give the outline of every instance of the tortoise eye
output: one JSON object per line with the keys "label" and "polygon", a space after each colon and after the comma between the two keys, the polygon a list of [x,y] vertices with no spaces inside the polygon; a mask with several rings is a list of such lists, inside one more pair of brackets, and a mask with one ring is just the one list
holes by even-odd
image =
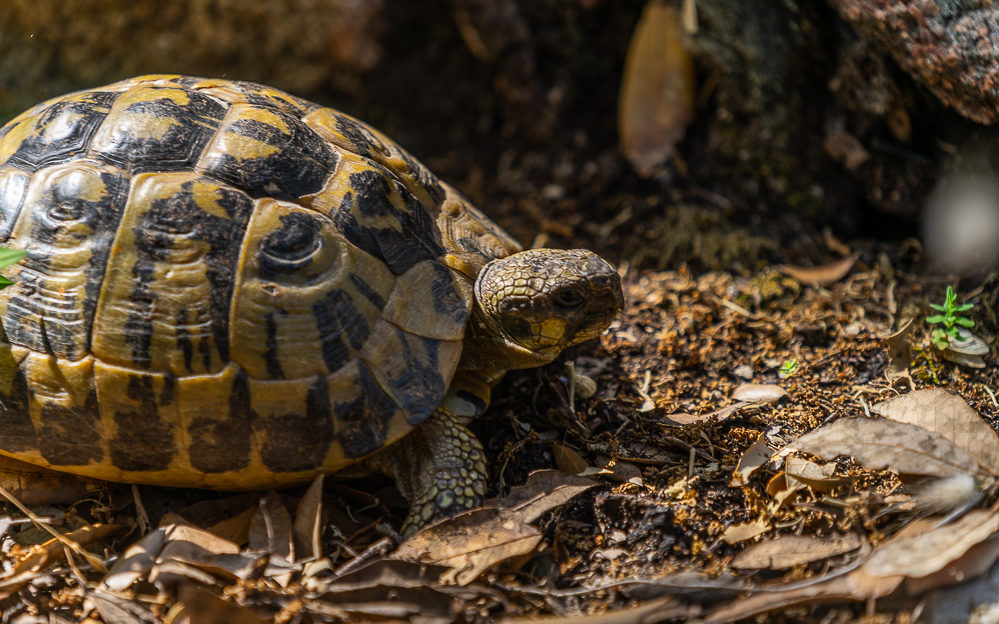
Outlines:
{"label": "tortoise eye", "polygon": [[566,308],[577,308],[585,302],[585,297],[579,288],[565,288],[556,292],[554,296],[554,301],[559,307]]}
{"label": "tortoise eye", "polygon": [[295,271],[309,264],[312,257],[322,247],[322,238],[320,234],[321,225],[315,218],[299,213],[294,213],[281,217],[283,227],[267,235],[262,243],[260,260],[262,270],[286,273]]}

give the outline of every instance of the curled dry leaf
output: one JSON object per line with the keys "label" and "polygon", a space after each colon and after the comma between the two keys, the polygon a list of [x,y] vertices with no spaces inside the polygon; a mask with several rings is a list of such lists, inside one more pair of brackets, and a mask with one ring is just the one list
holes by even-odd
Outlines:
{"label": "curled dry leaf", "polygon": [[999,532],[999,511],[979,509],[966,514],[955,522],[938,527],[918,535],[905,535],[897,536],[880,545],[860,569],[865,574],[878,577],[887,577],[899,575],[911,578],[920,578],[938,572],[965,554],[968,550]]}
{"label": "curled dry leaf", "polygon": [[887,337],[885,341],[888,350],[889,362],[886,372],[890,382],[895,380],[908,375],[908,367],[912,360],[912,347],[913,319],[908,319],[899,330]]}
{"label": "curled dry leaf", "polygon": [[731,525],[725,529],[721,536],[722,540],[731,545],[754,538],[764,533],[770,529],[770,523],[761,518],[751,522],[740,524]]}
{"label": "curled dry leaf", "polygon": [[618,126],[622,151],[639,174],[646,177],[673,152],[675,146],[682,138],[688,125],[693,120],[695,92],[693,59],[685,46],[677,12],[671,5],[657,0],[650,0],[646,5],[632,37],[627,54],[618,105]]}
{"label": "curled dry leaf", "polygon": [[556,465],[562,471],[572,474],[579,474],[584,472],[588,466],[587,462],[572,448],[559,443],[552,443],[552,450]]}
{"label": "curled dry leaf", "polygon": [[855,478],[847,476],[833,477],[837,465],[831,463],[819,464],[795,455],[788,455],[784,461],[784,470],[775,475],[768,481],[766,492],[779,503],[783,504],[788,501],[793,493],[806,487],[818,492],[828,492],[839,486],[851,483]]}
{"label": "curled dry leaf", "polygon": [[168,525],[156,529],[128,548],[102,581],[101,586],[111,591],[122,591],[142,578],[160,578],[171,575],[209,583],[216,577],[228,580],[257,578],[264,574],[275,576],[286,574],[291,566],[286,563],[280,568],[281,559],[270,560],[269,554],[253,553],[240,553],[238,545],[203,529],[186,525]]}
{"label": "curled dry leaf", "polygon": [[853,477],[833,477],[836,467],[834,463],[819,464],[801,457],[792,456],[785,459],[785,472],[790,482],[798,483],[820,492],[828,492],[838,486],[853,482]]}
{"label": "curled dry leaf", "polygon": [[826,536],[822,537],[786,535],[752,545],[735,557],[730,565],[737,569],[784,569],[821,560],[851,552],[860,548],[862,542],[857,535],[852,533],[838,536]]}
{"label": "curled dry leaf", "polygon": [[301,499],[296,510],[296,515],[293,527],[293,533],[295,545],[302,557],[318,557],[322,555],[321,540],[323,509],[322,505],[324,476],[319,474],[314,480]]}
{"label": "curled dry leaf", "polygon": [[829,461],[839,456],[852,456],[866,467],[876,469],[885,467],[902,474],[944,477],[964,473],[975,473],[981,470],[969,456],[952,442],[938,434],[913,425],[886,419],[845,418],[820,427],[800,437],[782,450],[781,455],[793,450],[813,454]]}
{"label": "curled dry leaf", "polygon": [[260,499],[257,511],[252,518],[249,531],[249,550],[268,553],[282,558],[288,561],[294,561],[294,550],[293,533],[291,517],[282,502],[280,495],[271,490],[267,495]]}
{"label": "curled dry leaf", "polygon": [[746,383],[738,385],[733,391],[732,398],[737,401],[746,403],[765,404],[771,404],[775,403],[787,395],[786,391],[778,385],[770,384],[760,384]]}
{"label": "curled dry leaf", "polygon": [[999,437],[989,424],[959,396],[939,388],[930,388],[909,393],[875,405],[872,409],[875,413],[897,422],[907,423],[938,434],[952,442],[974,460],[982,468],[978,472],[982,471],[993,476],[999,475]]}
{"label": "curled dry leaf", "polygon": [[859,257],[859,253],[855,253],[849,256],[828,264],[816,267],[799,267],[787,265],[778,265],[778,270],[805,284],[824,286],[837,282],[848,274]]}
{"label": "curled dry leaf", "polygon": [[765,436],[761,435],[750,447],[745,450],[740,458],[737,466],[734,471],[730,484],[731,487],[738,487],[746,484],[751,474],[760,467],[767,463],[773,455],[773,452],[766,441]]}
{"label": "curled dry leaf", "polygon": [[[942,591],[934,591],[930,601],[936,600],[938,609],[942,607],[953,613],[951,606],[962,604],[970,606],[988,604],[994,609],[999,600],[995,585],[996,570],[994,566],[999,557],[999,540],[989,539],[974,546],[963,555],[937,572],[924,577],[907,579],[905,585],[909,594],[915,596],[925,595],[925,592],[941,588],[949,588]],[[991,570],[991,578],[979,579],[986,587],[976,587],[969,580],[978,578]],[[958,583],[962,583],[961,588],[950,588]]]}
{"label": "curled dry leaf", "polygon": [[490,501],[485,506],[433,524],[423,529],[402,543],[392,555],[394,559],[443,565],[453,569],[441,581],[465,585],[471,582],[481,573],[497,563],[532,552],[541,541],[541,533],[530,524],[546,511],[562,504],[595,484],[592,480],[553,470],[532,472],[525,485],[513,488],[507,497]]}

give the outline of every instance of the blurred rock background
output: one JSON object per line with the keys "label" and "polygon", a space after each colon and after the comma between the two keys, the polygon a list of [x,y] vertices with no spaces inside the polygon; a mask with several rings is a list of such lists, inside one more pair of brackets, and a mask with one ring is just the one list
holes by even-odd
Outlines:
{"label": "blurred rock background", "polygon": [[[173,72],[261,81],[355,114],[384,130],[497,219],[525,244],[586,245],[633,265],[714,267],[749,271],[769,261],[808,263],[829,255],[824,228],[842,238],[865,237],[898,242],[918,234],[920,215],[938,180],[970,168],[989,176],[997,160],[999,8],[984,0],[782,0],[660,0],[673,10],[677,23],[658,30],[671,39],[670,54],[689,55],[690,61],[646,62],[642,71],[676,89],[659,117],[671,137],[662,162],[636,170],[620,150],[617,120],[628,48],[650,2],[643,0],[456,0],[426,3],[397,0],[294,0],[247,2],[239,0],[3,0],[0,4],[0,121],[47,97],[143,73]],[[676,113],[676,97],[683,98],[690,115]],[[693,80],[675,78],[692,66]]]}

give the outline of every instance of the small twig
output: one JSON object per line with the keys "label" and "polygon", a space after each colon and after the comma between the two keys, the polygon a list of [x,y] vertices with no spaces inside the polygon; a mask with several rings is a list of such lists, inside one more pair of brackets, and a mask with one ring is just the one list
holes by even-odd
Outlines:
{"label": "small twig", "polygon": [[989,386],[983,385],[984,390],[988,393],[995,407],[999,408],[999,404],[994,393]]}
{"label": "small twig", "polygon": [[131,486],[131,491],[136,508],[139,523],[140,535],[146,535],[151,524],[148,514],[142,502],[137,485],[133,484]]}
{"label": "small twig", "polygon": [[0,486],[0,495],[12,504],[35,524],[47,532],[64,545],[85,559],[92,567],[101,572],[106,572],[107,569],[102,560],[85,550],[77,543],[69,539],[62,534],[56,531],[16,498],[6,489]]}
{"label": "small twig", "polygon": [[859,396],[858,399],[864,410],[866,417],[870,418],[871,416],[869,407],[867,403],[862,396]]}
{"label": "small twig", "polygon": [[356,557],[345,563],[334,571],[332,579],[336,579],[354,571],[375,558],[383,556],[389,552],[396,544],[394,540],[389,537],[383,537],[373,543]]}

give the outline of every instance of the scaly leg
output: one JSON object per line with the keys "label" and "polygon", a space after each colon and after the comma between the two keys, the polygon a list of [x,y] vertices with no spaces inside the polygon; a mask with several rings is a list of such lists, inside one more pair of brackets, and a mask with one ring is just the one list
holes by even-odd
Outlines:
{"label": "scaly leg", "polygon": [[460,420],[444,406],[438,408],[430,418],[401,440],[369,459],[370,465],[392,477],[412,508],[401,529],[402,534],[408,536],[431,521],[482,505],[486,490],[487,469],[481,444]]}

